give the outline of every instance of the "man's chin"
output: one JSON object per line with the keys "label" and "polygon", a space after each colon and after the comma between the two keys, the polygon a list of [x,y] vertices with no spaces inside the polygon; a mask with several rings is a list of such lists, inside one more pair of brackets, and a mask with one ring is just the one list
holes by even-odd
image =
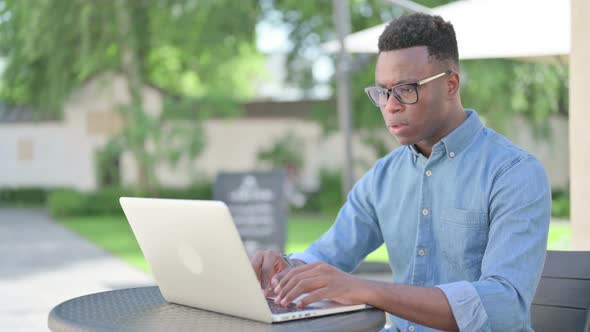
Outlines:
{"label": "man's chin", "polygon": [[417,143],[413,140],[407,137],[399,137],[395,135],[393,135],[398,143],[401,145],[413,145]]}

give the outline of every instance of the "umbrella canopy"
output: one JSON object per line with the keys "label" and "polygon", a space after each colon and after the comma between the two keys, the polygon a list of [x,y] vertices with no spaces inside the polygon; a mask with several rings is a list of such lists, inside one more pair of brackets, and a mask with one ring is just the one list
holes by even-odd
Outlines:
{"label": "umbrella canopy", "polygon": [[[455,30],[461,59],[513,58],[549,62],[567,62],[570,49],[570,0],[464,0],[433,8],[427,13],[440,16],[453,24]],[[351,34],[345,40],[345,46],[348,52],[355,53],[377,53],[377,46],[378,38],[387,24],[383,24]],[[322,48],[329,52],[336,52],[340,47],[337,40],[322,44]]]}

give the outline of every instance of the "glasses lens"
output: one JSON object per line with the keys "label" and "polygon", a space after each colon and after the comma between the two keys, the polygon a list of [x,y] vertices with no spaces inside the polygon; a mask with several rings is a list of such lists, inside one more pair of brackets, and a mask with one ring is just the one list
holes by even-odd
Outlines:
{"label": "glasses lens", "polygon": [[387,102],[388,96],[387,90],[379,87],[372,87],[368,89],[368,94],[370,98],[374,104],[381,107],[385,106]]}
{"label": "glasses lens", "polygon": [[402,103],[406,103],[411,104],[416,102],[417,100],[417,93],[416,86],[407,84],[409,85],[401,85],[394,88],[394,92],[399,98]]}
{"label": "glasses lens", "polygon": [[418,97],[417,91],[417,87],[414,85],[406,84],[408,85],[400,85],[394,88],[394,92],[399,98],[402,103],[412,104],[416,102]]}

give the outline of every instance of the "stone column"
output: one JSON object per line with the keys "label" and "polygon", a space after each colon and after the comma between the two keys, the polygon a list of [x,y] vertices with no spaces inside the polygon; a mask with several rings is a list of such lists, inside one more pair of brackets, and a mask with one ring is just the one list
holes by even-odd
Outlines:
{"label": "stone column", "polygon": [[570,75],[569,89],[570,97],[569,113],[570,165],[571,211],[572,237],[572,250],[590,250],[590,18],[590,0],[571,0],[571,49],[569,61],[570,65],[569,71]]}

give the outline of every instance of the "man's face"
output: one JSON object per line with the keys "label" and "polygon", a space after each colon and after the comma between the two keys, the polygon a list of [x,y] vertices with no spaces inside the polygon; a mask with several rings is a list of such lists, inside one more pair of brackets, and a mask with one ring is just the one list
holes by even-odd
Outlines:
{"label": "man's face", "polygon": [[[389,98],[386,105],[380,109],[387,128],[400,144],[405,145],[431,146],[441,139],[440,134],[445,129],[446,99],[445,94],[446,76],[432,81],[418,87],[419,98],[417,103],[408,105],[400,103],[392,94]],[[388,88],[400,83],[412,83],[445,71],[450,68],[443,68],[439,62],[429,59],[427,48],[421,46],[391,51],[381,52],[378,57],[375,75],[375,81],[377,85]]]}

